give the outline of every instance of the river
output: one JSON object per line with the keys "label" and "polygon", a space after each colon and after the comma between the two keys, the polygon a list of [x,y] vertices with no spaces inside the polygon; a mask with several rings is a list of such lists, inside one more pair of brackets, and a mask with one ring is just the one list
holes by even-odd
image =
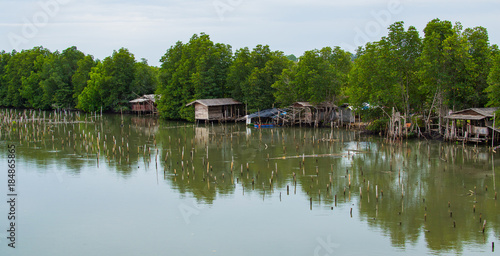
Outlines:
{"label": "river", "polygon": [[500,185],[497,179],[500,157],[485,146],[471,144],[467,145],[418,140],[388,143],[379,137],[361,135],[358,131],[324,128],[277,128],[261,129],[249,128],[241,124],[220,124],[198,125],[130,115],[76,115],[53,117],[54,112],[47,112],[44,118],[40,112],[32,112],[36,116],[13,119],[5,118],[5,110],[0,133],[0,164],[8,170],[9,146],[15,146],[15,248],[11,248],[9,210],[8,171],[0,173],[4,202],[0,204],[0,255],[307,255],[472,255],[492,252],[494,245],[500,246],[500,217],[496,189]]}

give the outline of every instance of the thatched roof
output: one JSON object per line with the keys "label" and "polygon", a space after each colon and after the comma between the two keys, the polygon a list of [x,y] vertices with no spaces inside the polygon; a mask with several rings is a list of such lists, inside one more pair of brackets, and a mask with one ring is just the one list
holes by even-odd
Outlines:
{"label": "thatched roof", "polygon": [[131,103],[141,103],[149,101],[155,102],[155,94],[149,94],[147,95],[143,95],[142,97],[129,101]]}
{"label": "thatched roof", "polygon": [[481,120],[487,118],[491,118],[494,116],[494,112],[499,108],[468,108],[470,109],[466,109],[454,112],[449,115],[445,117],[446,119],[461,120]]}
{"label": "thatched roof", "polygon": [[213,106],[235,105],[238,105],[243,104],[231,98],[223,98],[219,99],[204,99],[196,100],[185,105],[188,106],[192,105],[196,103],[201,104],[208,107]]}

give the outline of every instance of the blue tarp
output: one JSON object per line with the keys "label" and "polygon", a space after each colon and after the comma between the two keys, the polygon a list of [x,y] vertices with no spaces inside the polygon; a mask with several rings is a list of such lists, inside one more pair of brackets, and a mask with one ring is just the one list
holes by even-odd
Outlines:
{"label": "blue tarp", "polygon": [[262,118],[267,118],[276,116],[280,110],[276,108],[272,108],[274,109],[268,109],[264,110],[254,113],[251,114],[246,117],[249,119],[261,117]]}

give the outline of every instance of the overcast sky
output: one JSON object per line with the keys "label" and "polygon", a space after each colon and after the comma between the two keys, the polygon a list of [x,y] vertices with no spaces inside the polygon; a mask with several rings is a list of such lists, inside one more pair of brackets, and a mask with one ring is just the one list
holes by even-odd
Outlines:
{"label": "overcast sky", "polygon": [[268,44],[272,50],[279,50],[287,54],[295,54],[298,58],[305,50],[319,49],[325,46],[340,46],[344,49],[351,51],[369,41],[376,41],[387,34],[387,27],[397,21],[404,21],[406,26],[415,26],[422,36],[425,25],[434,18],[456,22],[461,22],[464,28],[482,26],[488,29],[491,44],[500,44],[500,1],[496,0],[347,0],[151,0],[134,1],[127,0],[0,0],[0,50],[7,51],[29,49],[40,45],[53,51],[75,46],[83,52],[101,59],[111,55],[113,51],[123,47],[128,48],[138,60],[145,57],[151,65],[160,65],[159,60],[169,47],[179,41],[187,42],[193,34],[204,32],[209,35],[213,41],[231,45],[234,51],[239,48],[246,47],[252,48],[259,44]]}

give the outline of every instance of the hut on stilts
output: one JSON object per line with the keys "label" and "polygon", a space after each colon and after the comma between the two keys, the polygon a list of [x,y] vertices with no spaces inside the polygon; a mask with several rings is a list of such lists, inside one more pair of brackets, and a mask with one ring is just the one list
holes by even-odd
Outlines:
{"label": "hut on stilts", "polygon": [[156,105],[156,101],[155,96],[154,94],[149,94],[130,101],[131,107],[132,112],[135,112],[140,115],[141,114],[145,114],[149,113],[150,114],[155,115],[158,113]]}
{"label": "hut on stilts", "polygon": [[448,116],[445,116],[446,124],[444,139],[450,141],[479,142],[485,142],[491,140],[498,141],[500,130],[493,125],[496,118],[494,112],[499,108],[470,108],[450,113]]}
{"label": "hut on stilts", "polygon": [[334,104],[330,102],[325,102],[313,105],[309,102],[295,102],[289,107],[287,111],[280,116],[282,123],[288,125],[294,126],[296,125],[303,126],[301,125],[318,127],[318,126],[327,124],[331,124],[338,119],[337,111],[338,107]]}
{"label": "hut on stilts", "polygon": [[196,122],[203,121],[207,122],[212,121],[225,122],[229,121],[233,121],[242,116],[244,112],[243,105],[242,103],[230,98],[222,98],[220,99],[202,99],[196,100],[185,105],[188,106],[194,105],[195,118]]}

